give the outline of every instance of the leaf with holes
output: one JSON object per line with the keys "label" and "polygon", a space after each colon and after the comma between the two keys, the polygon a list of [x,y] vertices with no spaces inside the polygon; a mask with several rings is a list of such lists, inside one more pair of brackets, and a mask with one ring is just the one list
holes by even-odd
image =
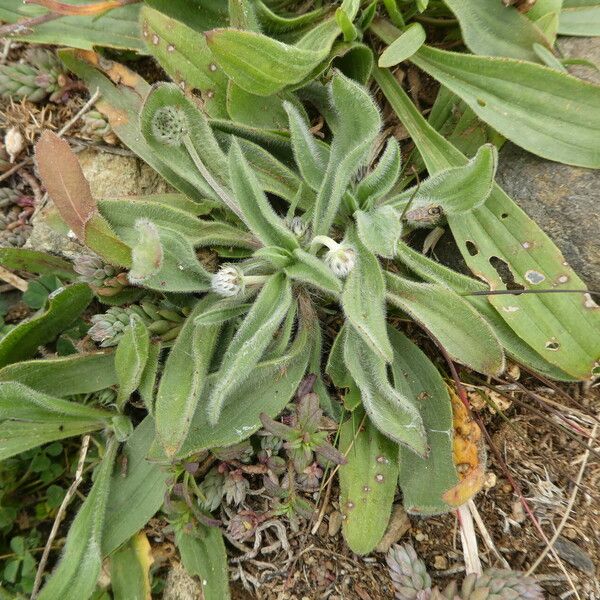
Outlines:
{"label": "leaf with holes", "polygon": [[[589,334],[600,330],[600,309],[586,292],[586,286],[566,262],[559,250],[548,237],[506,194],[499,186],[495,185],[485,205],[471,212],[449,219],[449,223],[464,258],[473,273],[488,283],[491,290],[518,289],[576,289],[582,293],[561,293],[488,296],[489,301],[515,333],[547,361],[575,378],[586,379],[596,369],[600,355],[600,336]],[[383,71],[376,71],[376,79],[404,125],[409,131],[424,159],[431,174],[449,167],[466,165],[467,158],[429,126],[391,75]]]}

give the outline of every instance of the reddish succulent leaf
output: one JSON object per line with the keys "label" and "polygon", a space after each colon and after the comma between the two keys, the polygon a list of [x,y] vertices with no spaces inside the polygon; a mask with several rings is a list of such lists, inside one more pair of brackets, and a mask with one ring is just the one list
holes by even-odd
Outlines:
{"label": "reddish succulent leaf", "polygon": [[45,130],[36,145],[35,154],[38,167],[42,180],[50,196],[64,220],[81,242],[85,242],[85,230],[87,222],[97,213],[97,206],[91,194],[89,185],[83,174],[78,159],[71,149],[68,143],[49,130]]}

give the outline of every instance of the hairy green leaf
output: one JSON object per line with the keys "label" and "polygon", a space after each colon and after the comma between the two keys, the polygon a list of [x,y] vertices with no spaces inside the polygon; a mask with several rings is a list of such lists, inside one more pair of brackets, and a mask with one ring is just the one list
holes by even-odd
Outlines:
{"label": "hairy green leaf", "polygon": [[401,155],[398,142],[393,137],[388,139],[384,152],[380,158],[377,165],[357,186],[355,192],[358,203],[362,207],[370,207],[387,194],[393,187],[400,173],[401,163]]}
{"label": "hairy green leaf", "polygon": [[[140,12],[143,36],[147,50],[159,63],[175,83],[187,91],[199,92],[204,110],[208,116],[218,118],[227,118],[226,98],[227,78],[223,71],[217,66],[203,36],[189,26],[186,21],[177,20],[147,6],[143,6]],[[199,8],[199,12],[206,9]]]}
{"label": "hairy green leaf", "polygon": [[163,502],[166,489],[165,483],[169,476],[168,472],[145,459],[155,438],[155,427],[152,417],[146,417],[136,428],[125,444],[122,453],[127,459],[126,477],[116,472],[112,477],[102,537],[102,557],[110,554],[145,526],[147,522],[159,509]]}
{"label": "hairy green leaf", "polygon": [[29,320],[22,322],[0,340],[0,367],[32,357],[37,353],[39,347],[53,340],[74,323],[92,300],[92,292],[86,284],[77,284],[64,288],[60,288],[50,296],[47,308]]}
{"label": "hairy green leaf", "polygon": [[474,157],[464,166],[445,169],[436,173],[419,185],[403,192],[389,201],[392,206],[400,207],[411,200],[411,207],[435,206],[443,209],[444,214],[460,214],[482,206],[492,191],[497,164],[497,152],[495,147],[490,144],[486,144],[479,149]]}
{"label": "hairy green leaf", "polygon": [[592,0],[589,0],[587,5],[582,4],[581,6],[565,7],[560,13],[558,29],[558,33],[562,35],[583,36],[600,36],[600,6]]}
{"label": "hairy green leaf", "polygon": [[391,259],[395,254],[397,245],[402,233],[402,227],[400,221],[400,213],[390,206],[380,206],[367,211],[358,210],[355,214],[356,226],[358,235],[361,241],[368,250],[374,254]]}
{"label": "hairy green leaf", "polygon": [[496,375],[502,372],[505,366],[503,350],[491,327],[469,303],[449,288],[438,284],[418,283],[386,272],[387,294],[388,302],[405,311],[435,336],[441,345],[453,359],[482,373]]}
{"label": "hairy green leaf", "polygon": [[191,421],[206,384],[209,369],[220,328],[219,325],[196,325],[196,318],[214,306],[214,298],[208,297],[198,303],[187,319],[167,359],[157,394],[154,412],[158,437],[168,456],[174,455],[182,445],[188,433]]}
{"label": "hairy green leaf", "polygon": [[342,285],[340,281],[327,266],[323,261],[301,249],[298,248],[293,251],[295,261],[284,268],[285,274],[293,280],[298,280],[309,284],[330,294],[337,296],[342,292]]}
{"label": "hairy green leaf", "polygon": [[421,417],[411,401],[392,386],[388,379],[386,363],[364,341],[352,327],[348,327],[344,342],[344,358],[347,369],[359,388],[363,406],[372,423],[385,435],[396,442],[405,445],[412,451],[422,456],[427,452],[426,438]]}
{"label": "hairy green leaf", "polygon": [[379,432],[362,410],[356,409],[341,427],[338,449],[346,456],[348,462],[339,467],[340,509],[343,515],[342,530],[346,542],[352,551],[362,555],[373,551],[385,532],[390,516],[397,484],[398,472],[398,449],[396,445]]}
{"label": "hairy green leaf", "polygon": [[41,275],[48,274],[52,274],[69,280],[74,279],[76,275],[71,264],[67,261],[58,257],[40,251],[23,248],[0,248],[0,264],[6,268],[11,269],[24,271]]}
{"label": "hairy green leaf", "polygon": [[117,378],[114,362],[114,353],[90,353],[88,354],[77,354],[63,357],[44,359],[37,359],[10,364],[0,370],[0,382],[15,381],[32,388],[39,392],[59,397],[63,397],[78,394],[87,394],[111,387],[117,383]]}
{"label": "hairy green leaf", "polygon": [[330,150],[330,156],[326,171],[316,199],[313,217],[313,231],[315,235],[327,234],[336,216],[340,203],[350,181],[364,161],[381,126],[379,111],[368,93],[364,88],[338,72],[334,76],[330,85],[331,98],[338,120]]}
{"label": "hairy green leaf", "polygon": [[354,230],[350,229],[348,238],[356,253],[356,265],[347,278],[342,295],[342,307],[347,318],[354,328],[370,347],[387,362],[391,361],[392,351],[390,343],[387,338],[385,304],[385,280],[378,259],[362,243]]}
{"label": "hairy green leaf", "polygon": [[261,187],[257,178],[244,157],[238,144],[234,142],[231,146],[229,154],[229,169],[232,188],[236,199],[242,211],[244,220],[250,229],[267,245],[277,246],[290,250],[298,247],[298,242],[292,231],[287,228],[280,217],[275,213]]}
{"label": "hairy green leaf", "polygon": [[118,344],[115,355],[114,362],[119,384],[116,402],[118,408],[122,411],[131,394],[139,387],[148,357],[150,341],[148,329],[139,315],[131,314],[130,322]]}
{"label": "hairy green leaf", "polygon": [[110,556],[110,570],[111,586],[114,600],[151,600],[151,585],[150,568],[153,561],[151,547],[145,534],[140,532],[129,540],[124,546]]}
{"label": "hairy green leaf", "polygon": [[208,527],[196,522],[193,532],[189,533],[181,528],[175,530],[175,542],[179,551],[183,565],[190,576],[199,578],[202,583],[202,591],[204,600],[226,600],[230,599],[229,584],[229,577],[227,556],[222,533],[218,527]]}
{"label": "hairy green leaf", "polygon": [[245,381],[259,362],[262,355],[271,341],[276,330],[285,317],[292,304],[291,286],[285,275],[279,273],[270,277],[261,290],[248,314],[229,345],[213,386],[205,409],[210,423],[214,425],[219,421],[223,407],[226,401]]}
{"label": "hairy green leaf", "polygon": [[443,494],[458,483],[458,477],[453,458],[453,420],[451,402],[442,377],[425,354],[402,333],[390,327],[389,336],[394,348],[394,360],[391,367],[395,386],[407,397],[411,399],[421,414],[426,432],[429,449],[427,457],[420,457],[400,446],[400,469],[399,484],[402,489],[404,506],[408,513],[424,515],[446,512],[452,508],[443,501]]}
{"label": "hairy green leaf", "polygon": [[108,442],[105,454],[99,467],[91,490],[70,527],[63,553],[60,561],[38,596],[39,600],[55,600],[59,598],[88,598],[93,594],[102,564],[101,544],[104,521],[111,484],[111,474],[117,451],[118,444],[115,438],[111,438]]}

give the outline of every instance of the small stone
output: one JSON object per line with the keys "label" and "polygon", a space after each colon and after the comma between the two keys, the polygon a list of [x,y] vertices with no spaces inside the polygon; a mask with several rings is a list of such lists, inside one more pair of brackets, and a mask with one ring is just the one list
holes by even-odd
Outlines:
{"label": "small stone", "polygon": [[329,516],[329,521],[328,532],[329,536],[336,536],[340,530],[343,521],[342,514],[337,510],[332,512]]}
{"label": "small stone", "polygon": [[5,149],[10,158],[10,162],[14,163],[19,154],[23,151],[26,145],[25,140],[23,136],[17,127],[12,127],[5,133],[4,142]]}
{"label": "small stone", "polygon": [[418,531],[415,536],[416,541],[421,542],[425,541],[428,539],[428,535],[420,531]]}
{"label": "small stone", "polygon": [[574,540],[578,538],[579,536],[576,530],[572,528],[568,527],[566,527],[563,531],[564,536],[570,540]]}
{"label": "small stone", "polygon": [[411,526],[407,513],[401,505],[398,504],[393,507],[392,514],[385,533],[375,549],[376,552],[386,553],[394,543],[396,543],[404,536]]}
{"label": "small stone", "polygon": [[511,514],[513,520],[518,523],[522,523],[526,519],[526,515],[522,503],[518,500],[512,503],[512,509],[512,516]]}
{"label": "small stone", "polygon": [[594,563],[588,554],[581,549],[578,545],[561,536],[556,539],[554,547],[559,557],[581,571],[591,576],[595,574],[595,568]]}
{"label": "small stone", "polygon": [[434,557],[434,563],[433,565],[435,570],[446,570],[448,567],[448,561],[446,557],[441,555],[438,555]]}

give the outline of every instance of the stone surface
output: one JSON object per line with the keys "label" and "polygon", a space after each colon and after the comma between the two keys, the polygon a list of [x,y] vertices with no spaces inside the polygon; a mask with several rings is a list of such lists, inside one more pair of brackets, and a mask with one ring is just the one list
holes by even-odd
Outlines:
{"label": "stone surface", "polygon": [[[152,169],[140,160],[134,157],[98,152],[91,150],[86,150],[78,154],[78,156],[83,172],[90,185],[93,197],[97,199],[168,192],[172,190],[164,180]],[[61,256],[68,259],[72,259],[82,252],[82,246],[75,240],[71,240],[62,233],[49,226],[46,218],[55,210],[50,199],[47,205],[32,219],[33,229],[25,247],[27,247]]]}
{"label": "stone surface", "polygon": [[189,575],[181,565],[176,565],[169,571],[165,585],[165,590],[163,594],[163,600],[202,600],[204,596],[201,586],[194,578]]}
{"label": "stone surface", "polygon": [[[508,142],[500,152],[497,181],[505,190],[540,226],[560,248],[569,263],[578,273],[590,288],[597,289],[600,285],[600,246],[598,240],[600,217],[600,170],[580,168],[553,162],[535,156]],[[600,65],[600,38],[583,38],[567,37],[559,39],[558,46],[565,57],[583,58]],[[568,68],[572,74],[600,85],[600,72],[588,67],[577,66]]]}

